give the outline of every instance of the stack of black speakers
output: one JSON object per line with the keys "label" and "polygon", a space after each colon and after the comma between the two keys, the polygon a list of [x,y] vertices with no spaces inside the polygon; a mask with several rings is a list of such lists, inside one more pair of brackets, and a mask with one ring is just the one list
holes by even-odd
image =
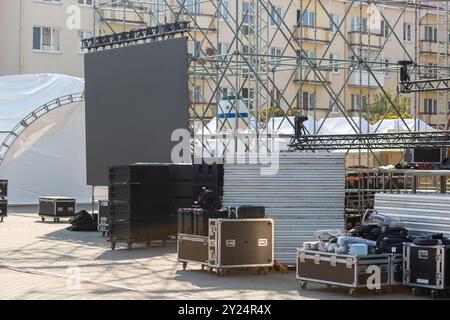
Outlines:
{"label": "stack of black speakers", "polygon": [[7,209],[8,203],[7,196],[8,184],[8,180],[4,179],[0,179],[0,222],[3,222],[4,219],[7,215]]}
{"label": "stack of black speakers", "polygon": [[140,241],[165,240],[172,236],[176,236],[178,227],[177,212],[179,208],[191,207],[198,198],[198,194],[203,190],[208,189],[214,190],[215,203],[220,206],[223,181],[223,166],[219,164],[208,165],[204,164],[171,164],[149,163],[140,163],[129,165],[113,166],[109,167],[109,184],[110,226],[109,236],[113,247],[113,241],[122,240],[129,241]]}

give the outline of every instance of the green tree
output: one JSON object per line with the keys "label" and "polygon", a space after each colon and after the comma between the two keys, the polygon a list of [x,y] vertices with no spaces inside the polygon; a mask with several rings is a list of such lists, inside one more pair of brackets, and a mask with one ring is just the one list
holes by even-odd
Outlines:
{"label": "green tree", "polygon": [[367,115],[367,120],[372,124],[377,122],[382,119],[393,119],[400,118],[398,114],[392,106],[389,100],[390,99],[403,118],[412,118],[411,111],[411,101],[400,95],[397,99],[390,89],[386,89],[386,91],[388,98],[382,93],[375,94],[372,101],[365,111]]}

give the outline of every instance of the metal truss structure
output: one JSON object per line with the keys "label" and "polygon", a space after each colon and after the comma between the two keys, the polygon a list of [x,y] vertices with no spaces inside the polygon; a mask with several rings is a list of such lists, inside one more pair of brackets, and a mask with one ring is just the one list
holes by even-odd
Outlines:
{"label": "metal truss structure", "polygon": [[37,120],[49,112],[63,106],[78,102],[84,101],[84,93],[76,93],[63,96],[48,102],[43,105],[38,107],[23,118],[6,136],[1,143],[0,148],[0,166],[5,158],[7,153],[21,133],[31,125]]}
{"label": "metal truss structure", "polygon": [[358,149],[362,148],[371,150],[378,149],[412,148],[417,147],[427,148],[440,147],[450,147],[450,131],[433,131],[429,132],[411,132],[389,133],[367,134],[335,135],[301,135],[294,138],[289,146],[293,150],[313,151],[320,150],[327,150]]}
{"label": "metal truss structure", "polygon": [[446,91],[450,90],[450,78],[443,79],[434,79],[426,80],[408,81],[400,82],[399,92],[402,93],[423,92],[427,92]]}
{"label": "metal truss structure", "polygon": [[[189,57],[189,84],[191,91],[190,117],[194,139],[206,146],[206,137],[231,129],[238,135],[238,122],[242,122],[261,136],[268,136],[280,130],[282,121],[294,127],[292,115],[305,115],[314,121],[310,134],[318,137],[315,141],[325,141],[318,136],[329,118],[344,117],[356,135],[368,133],[363,123],[374,119],[372,106],[382,99],[386,106],[377,117],[382,120],[388,115],[396,115],[409,132],[417,131],[415,120],[413,128],[404,120],[400,94],[386,89],[385,78],[397,83],[398,58],[390,56],[394,53],[401,58],[415,62],[412,81],[420,80],[432,73],[448,73],[448,1],[394,0],[198,0],[163,0],[121,1],[95,0],[94,5],[95,24],[93,37],[129,31],[136,27],[153,27],[169,23],[189,21],[189,27],[186,33],[191,53]],[[431,66],[421,58],[426,47],[419,40],[424,17],[428,14],[435,17],[432,23],[438,30],[437,49],[425,56],[437,58],[437,62]],[[244,100],[250,114],[249,118],[228,117],[216,122],[214,129],[207,125],[217,113],[220,99],[225,99],[236,109],[240,99]],[[414,120],[423,116],[420,106],[424,98],[418,91],[407,98],[411,101],[410,113]],[[440,99],[433,125],[438,128],[444,124],[447,113],[446,101]],[[344,53],[340,56],[330,55],[339,47]],[[276,114],[284,119],[280,122],[270,121]],[[357,142],[353,148],[362,148],[366,146]],[[345,146],[350,146],[351,138],[346,139]],[[333,2],[340,6],[333,12]],[[380,127],[380,121],[375,128],[375,133]],[[225,89],[234,94],[224,94]],[[409,25],[405,32],[404,25]]]}
{"label": "metal truss structure", "polygon": [[178,34],[183,35],[187,30],[189,23],[185,21],[178,21],[174,23],[170,23],[149,27],[131,30],[113,34],[82,39],[81,49],[87,49],[88,51],[100,49],[111,48],[122,45],[133,43],[137,43],[141,41],[154,40],[162,39],[162,40],[173,37]]}

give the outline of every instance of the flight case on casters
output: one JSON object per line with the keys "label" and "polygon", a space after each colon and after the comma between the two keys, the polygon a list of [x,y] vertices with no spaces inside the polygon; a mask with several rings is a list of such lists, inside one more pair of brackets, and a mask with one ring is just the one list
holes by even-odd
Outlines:
{"label": "flight case on casters", "polygon": [[411,243],[404,243],[403,258],[404,265],[403,268],[403,285],[413,288],[411,292],[415,295],[421,292],[426,292],[430,294],[433,299],[441,295],[448,295],[450,288],[450,245],[418,245]]}
{"label": "flight case on casters", "polygon": [[74,198],[66,197],[54,197],[46,196],[39,198],[39,216],[41,216],[42,221],[45,221],[46,217],[53,218],[53,222],[58,222],[60,218],[73,217],[75,213],[75,209],[76,201]]}
{"label": "flight case on casters", "polygon": [[209,219],[208,266],[210,270],[215,269],[217,274],[223,276],[227,272],[235,268],[255,268],[260,272],[267,274],[274,263],[274,240],[273,236],[274,228],[274,224],[272,219]]}
{"label": "flight case on casters", "polygon": [[401,254],[372,254],[365,256],[358,256],[343,254],[339,254],[310,250],[298,249],[297,254],[297,268],[296,273],[302,289],[306,289],[307,283],[309,282],[326,284],[328,286],[347,287],[351,296],[356,295],[356,289],[361,288],[367,288],[369,283],[374,283],[368,278],[375,272],[373,266],[378,267],[380,271],[380,288],[375,291],[381,294],[381,288],[385,288],[389,293],[392,285],[398,284],[399,274],[399,266]]}

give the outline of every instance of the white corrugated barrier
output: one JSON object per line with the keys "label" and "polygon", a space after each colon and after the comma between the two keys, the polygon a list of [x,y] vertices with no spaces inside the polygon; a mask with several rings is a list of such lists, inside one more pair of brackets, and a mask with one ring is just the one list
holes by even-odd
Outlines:
{"label": "white corrugated barrier", "polygon": [[436,194],[410,194],[375,193],[375,210],[379,213],[395,218],[400,218],[403,222],[405,227],[411,232],[417,234],[442,233],[450,237],[450,195]]}
{"label": "white corrugated barrier", "polygon": [[317,229],[344,229],[345,175],[345,154],[329,153],[281,152],[279,159],[279,169],[277,173],[272,175],[261,175],[261,164],[230,163],[226,161],[224,167],[224,206],[245,205],[262,205],[266,207],[266,217],[273,218],[275,222],[275,259],[283,263],[292,264],[296,263],[296,249],[302,246],[304,241],[310,241],[314,239],[313,234]]}

